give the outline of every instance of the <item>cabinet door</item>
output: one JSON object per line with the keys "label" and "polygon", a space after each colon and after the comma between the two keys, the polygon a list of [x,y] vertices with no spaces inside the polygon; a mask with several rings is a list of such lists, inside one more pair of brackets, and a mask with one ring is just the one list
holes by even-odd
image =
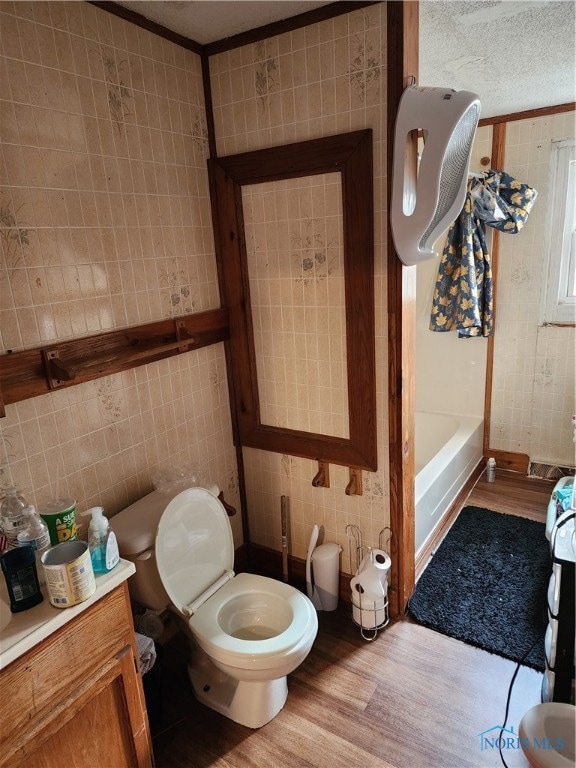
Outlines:
{"label": "cabinet door", "polygon": [[14,753],[14,762],[10,761],[9,765],[27,764],[39,768],[92,768],[99,765],[113,766],[117,768],[150,768],[152,760],[149,748],[145,710],[131,646],[126,646],[99,670],[80,684],[69,696],[24,734]]}

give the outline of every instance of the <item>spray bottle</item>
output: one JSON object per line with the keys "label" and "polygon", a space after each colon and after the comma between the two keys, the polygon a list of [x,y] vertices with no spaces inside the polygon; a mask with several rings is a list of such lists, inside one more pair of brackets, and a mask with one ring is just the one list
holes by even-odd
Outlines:
{"label": "spray bottle", "polygon": [[89,509],[81,514],[84,516],[91,515],[92,517],[89,527],[88,534],[88,543],[93,569],[96,574],[106,573],[114,568],[119,561],[119,552],[116,537],[113,531],[110,530],[109,521],[103,514],[103,508],[98,506]]}
{"label": "spray bottle", "polygon": [[496,462],[495,458],[491,457],[487,460],[486,471],[486,478],[487,482],[495,482],[496,478]]}

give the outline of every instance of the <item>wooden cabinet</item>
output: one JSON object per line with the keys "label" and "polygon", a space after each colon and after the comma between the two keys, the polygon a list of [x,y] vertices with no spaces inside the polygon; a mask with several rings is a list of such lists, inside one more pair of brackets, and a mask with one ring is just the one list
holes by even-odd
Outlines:
{"label": "wooden cabinet", "polygon": [[141,679],[137,666],[137,655],[127,588],[123,583],[3,670],[0,675],[0,766],[26,766],[36,768],[145,768],[153,765],[152,749]]}

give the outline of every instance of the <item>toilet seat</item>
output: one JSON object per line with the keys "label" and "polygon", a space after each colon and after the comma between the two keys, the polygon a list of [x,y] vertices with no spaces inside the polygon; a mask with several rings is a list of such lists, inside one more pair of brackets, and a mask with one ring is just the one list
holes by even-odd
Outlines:
{"label": "toilet seat", "polygon": [[[573,704],[549,702],[537,705],[528,711],[522,719],[519,726],[522,748],[528,761],[533,768],[573,768],[575,752],[574,737],[574,722],[576,710]],[[558,738],[562,739],[565,745],[561,752],[553,748],[536,748],[536,745],[554,744]]]}
{"label": "toilet seat", "polygon": [[173,605],[186,616],[193,613],[197,605],[210,596],[216,586],[233,577],[234,547],[232,532],[225,509],[216,496],[204,488],[194,487],[181,492],[169,502],[161,516],[156,532],[155,551],[157,569],[164,587]]}
{"label": "toilet seat", "polygon": [[[234,549],[231,530],[224,507],[212,493],[203,488],[191,488],[177,495],[166,507],[158,524],[155,547],[157,567],[163,585],[173,605],[183,614],[190,617],[189,625],[200,646],[213,659],[228,663],[234,658],[234,665],[255,670],[276,666],[278,657],[288,658],[292,652],[299,652],[301,645],[309,642],[311,632],[316,633],[317,621],[315,609],[303,594],[288,584],[262,576],[243,573],[235,576],[233,571]],[[245,617],[249,614],[257,624],[275,614],[275,634],[264,639],[246,639],[226,632],[223,615],[227,610]]]}
{"label": "toilet seat", "polygon": [[163,610],[170,605],[178,616],[177,620],[190,642],[188,676],[198,701],[236,722],[251,728],[259,728],[277,715],[284,705],[288,693],[287,678],[305,659],[315,639],[318,627],[316,612],[308,598],[289,585],[275,580],[249,574],[233,575],[234,543],[227,513],[215,494],[203,488],[192,488],[173,496],[155,491],[116,515],[114,525],[123,554],[131,557],[136,564],[135,582],[130,586],[145,607]]}
{"label": "toilet seat", "polygon": [[[279,656],[284,657],[300,650],[302,644],[309,643],[310,633],[316,633],[317,623],[316,613],[312,605],[301,592],[289,585],[263,576],[241,573],[225,584],[202,605],[190,619],[189,625],[202,649],[213,658],[225,662],[233,656],[235,664],[253,669],[266,669],[276,665]],[[229,634],[223,627],[222,614],[229,608],[233,609],[235,600],[250,595],[251,607],[280,607],[291,612],[285,619],[286,628],[275,636],[264,639],[245,639]]]}
{"label": "toilet seat", "polygon": [[[316,612],[307,598],[294,587],[277,580],[245,573],[234,576],[234,542],[226,511],[215,495],[203,488],[190,488],[177,495],[166,507],[158,525],[155,548],[158,573],[172,604],[185,616],[190,616],[189,625],[201,648],[213,658],[228,663],[234,658],[234,663],[254,669],[269,669],[272,659],[289,656],[292,651],[299,651],[301,645],[317,627]],[[228,611],[243,617],[244,625],[248,615],[258,629],[274,614],[274,635],[254,639],[231,634],[226,629],[224,616]]]}

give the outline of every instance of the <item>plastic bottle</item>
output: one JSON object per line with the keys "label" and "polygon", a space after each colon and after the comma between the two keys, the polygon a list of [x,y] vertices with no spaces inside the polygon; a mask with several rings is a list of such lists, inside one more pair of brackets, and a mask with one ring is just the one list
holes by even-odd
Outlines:
{"label": "plastic bottle", "polygon": [[0,505],[0,515],[3,531],[7,541],[7,549],[11,549],[18,546],[18,542],[17,538],[18,534],[23,528],[25,524],[25,519],[23,515],[23,511],[28,505],[24,498],[20,495],[15,487],[11,487],[6,489],[4,497]]}
{"label": "plastic bottle", "polygon": [[82,516],[92,515],[92,519],[89,526],[88,544],[94,572],[98,574],[106,573],[112,569],[119,561],[119,552],[115,534],[110,529],[108,519],[104,516],[102,507],[93,507],[82,513]]}
{"label": "plastic bottle", "polygon": [[42,602],[43,598],[38,579],[35,563],[35,554],[32,546],[27,545],[20,547],[16,547],[3,553],[0,557],[0,565],[6,581],[10,603],[10,612],[15,613],[26,610]]}
{"label": "plastic bottle", "polygon": [[486,478],[487,482],[495,482],[496,476],[496,460],[492,457],[488,459],[486,467]]}
{"label": "plastic bottle", "polygon": [[45,583],[44,570],[41,562],[41,558],[44,551],[50,547],[50,537],[48,527],[36,512],[36,508],[30,504],[23,510],[24,524],[24,528],[18,534],[17,538],[19,546],[31,545],[35,552],[36,567],[39,581],[41,585]]}

